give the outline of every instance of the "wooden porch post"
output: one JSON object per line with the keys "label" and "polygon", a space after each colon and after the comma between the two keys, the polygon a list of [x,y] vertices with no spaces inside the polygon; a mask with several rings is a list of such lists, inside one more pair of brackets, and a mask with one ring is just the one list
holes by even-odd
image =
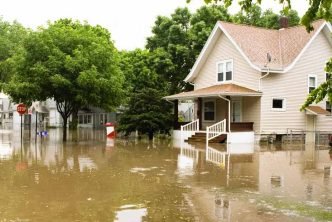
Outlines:
{"label": "wooden porch post", "polygon": [[198,104],[197,117],[199,120],[199,130],[202,130],[202,120],[203,116],[202,113],[202,98],[198,98]]}
{"label": "wooden porch post", "polygon": [[230,113],[231,100],[230,96],[226,96],[226,99],[230,100],[228,101],[230,102],[226,101],[227,105],[226,114],[226,119],[225,117],[226,121],[226,131],[229,132],[230,132],[231,122],[230,123],[231,119],[230,115],[229,111]]}
{"label": "wooden porch post", "polygon": [[175,100],[173,101],[174,105],[174,109],[173,124],[173,129],[175,130],[179,129],[178,116],[178,100]]}

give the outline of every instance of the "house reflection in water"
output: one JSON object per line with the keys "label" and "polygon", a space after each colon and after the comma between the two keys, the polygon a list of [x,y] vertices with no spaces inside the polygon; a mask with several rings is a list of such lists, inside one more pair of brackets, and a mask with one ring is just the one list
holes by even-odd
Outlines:
{"label": "house reflection in water", "polygon": [[245,202],[240,199],[235,199],[232,193],[235,190],[240,193],[247,193],[247,195],[253,195],[253,202],[260,198],[268,196],[283,198],[293,198],[297,201],[322,201],[321,198],[324,197],[326,202],[332,202],[331,195],[326,195],[327,189],[330,194],[332,190],[329,184],[332,178],[331,171],[332,160],[329,157],[329,150],[318,150],[313,146],[308,145],[302,146],[289,147],[284,144],[277,149],[276,147],[267,147],[251,144],[226,144],[222,145],[218,144],[214,147],[209,146],[205,148],[195,148],[195,145],[183,143],[178,156],[178,162],[179,180],[187,184],[191,190],[186,196],[189,202],[192,202],[199,215],[206,218],[201,218],[202,220],[213,221],[241,221],[241,218],[245,215],[249,217],[242,209],[250,209],[252,206],[250,218],[256,213],[259,214],[255,204]]}

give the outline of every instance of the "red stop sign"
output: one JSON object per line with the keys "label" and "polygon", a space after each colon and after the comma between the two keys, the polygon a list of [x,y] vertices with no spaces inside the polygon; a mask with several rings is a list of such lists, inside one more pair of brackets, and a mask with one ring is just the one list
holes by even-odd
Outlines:
{"label": "red stop sign", "polygon": [[17,109],[17,111],[20,115],[24,115],[22,114],[26,113],[27,107],[26,109],[26,105],[21,103],[22,104],[18,104]]}

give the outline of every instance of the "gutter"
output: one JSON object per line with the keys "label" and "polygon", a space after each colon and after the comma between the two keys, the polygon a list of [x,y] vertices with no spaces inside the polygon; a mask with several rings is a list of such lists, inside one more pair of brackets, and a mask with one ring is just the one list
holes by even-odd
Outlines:
{"label": "gutter", "polygon": [[267,77],[270,73],[270,69],[268,67],[267,72],[267,73],[259,78],[259,87],[258,91],[262,92],[261,91],[261,83],[263,78]]}

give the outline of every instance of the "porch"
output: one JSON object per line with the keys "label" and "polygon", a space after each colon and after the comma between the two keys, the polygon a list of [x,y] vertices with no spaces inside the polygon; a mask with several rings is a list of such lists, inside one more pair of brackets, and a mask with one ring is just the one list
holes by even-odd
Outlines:
{"label": "porch", "polygon": [[[258,131],[260,123],[260,102],[261,92],[256,91],[234,84],[222,84],[187,92],[165,97],[166,100],[174,102],[174,130],[180,130],[181,138],[187,139],[192,136],[194,136],[195,140],[203,142],[203,137],[209,137],[208,135],[209,131],[214,131],[218,128],[218,132],[210,137],[215,137],[208,140],[219,141],[215,138],[220,138],[220,140],[225,140],[225,136],[221,137],[220,135],[227,135],[227,142],[236,135],[244,134],[245,135],[254,135],[254,131]],[[183,101],[187,101],[192,102],[193,122],[179,122],[178,111],[178,105],[183,103]],[[240,142],[246,142],[244,138],[249,138],[246,136],[236,136]],[[250,136],[250,142],[254,141],[253,136]],[[231,142],[236,142],[233,138]]]}

